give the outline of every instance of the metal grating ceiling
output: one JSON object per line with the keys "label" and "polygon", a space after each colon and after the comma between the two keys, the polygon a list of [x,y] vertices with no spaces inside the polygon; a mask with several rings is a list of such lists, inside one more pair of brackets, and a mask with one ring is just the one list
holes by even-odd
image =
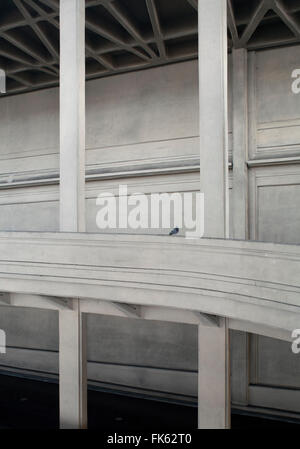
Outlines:
{"label": "metal grating ceiling", "polygon": [[[197,0],[86,0],[86,74],[89,79],[196,58],[197,54]],[[59,73],[59,0],[0,0],[0,68],[5,70],[7,77],[7,94],[13,94],[57,85]],[[295,44],[300,42],[300,0],[228,0],[229,47],[246,47],[250,49],[260,49],[272,46]]]}

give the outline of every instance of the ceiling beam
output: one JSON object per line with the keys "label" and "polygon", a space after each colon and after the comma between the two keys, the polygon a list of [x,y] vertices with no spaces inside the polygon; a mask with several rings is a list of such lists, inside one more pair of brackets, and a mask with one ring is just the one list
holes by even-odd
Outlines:
{"label": "ceiling beam", "polygon": [[187,0],[190,5],[196,10],[198,10],[198,0]]}
{"label": "ceiling beam", "polygon": [[155,0],[146,0],[146,4],[151,22],[152,27],[154,36],[160,55],[161,58],[166,59],[167,56],[166,51],[163,34],[162,32],[159,18],[155,2]]}
{"label": "ceiling beam", "polygon": [[51,8],[56,11],[59,11],[59,5],[58,1],[60,0],[41,0],[39,1],[43,3],[47,6]]}
{"label": "ceiling beam", "polygon": [[239,47],[245,47],[248,42],[260,23],[263,18],[272,5],[272,0],[260,0],[260,2],[257,7],[242,36],[239,43]]}
{"label": "ceiling beam", "polygon": [[147,60],[151,58],[142,52],[121,40],[120,37],[115,34],[116,30],[114,30],[102,21],[102,22],[90,15],[90,17],[86,17],[86,28],[101,36],[117,45],[119,48],[127,51],[134,54],[140,58]]}
{"label": "ceiling beam", "polygon": [[273,9],[292,32],[297,38],[300,38],[300,27],[299,25],[291,14],[289,13],[288,12],[284,6],[282,1],[280,0],[275,0],[274,2]]}
{"label": "ceiling beam", "polygon": [[57,50],[53,44],[46,35],[41,28],[41,25],[34,22],[30,14],[23,3],[20,2],[20,0],[13,0],[14,3],[29,25],[42,43],[48,51],[52,56],[54,60],[58,60],[59,59],[59,55]]}
{"label": "ceiling beam", "polygon": [[[145,29],[139,21],[122,0],[86,0],[86,26],[88,30],[86,42],[86,57],[91,60],[90,69],[85,76],[88,80],[119,73],[124,73],[136,70],[153,67],[170,62],[179,62],[192,59],[197,57],[197,19],[198,0],[186,0],[191,6],[189,17],[171,21],[163,27],[159,15],[159,0],[144,0],[148,14],[145,18],[149,24]],[[7,92],[3,96],[36,90],[40,88],[56,86],[58,82],[59,69],[58,65],[59,1],[55,0],[11,0],[19,12],[13,20],[0,26],[0,58],[2,62],[1,68],[5,70],[9,80]],[[300,12],[300,3],[291,5],[283,0],[267,0],[253,1],[253,5],[258,4],[253,14],[235,15],[234,0],[227,0],[228,10],[229,45],[235,48],[244,48],[256,50],[300,43],[300,27],[295,14]],[[274,33],[268,34],[269,27],[278,17],[292,33],[286,36]],[[21,29],[26,26],[31,27],[37,39],[26,38]],[[261,27],[259,37],[254,39],[254,33],[261,24],[268,25],[266,31]],[[39,71],[55,77],[53,80],[47,80]],[[107,20],[102,8],[105,8],[111,20]],[[175,45],[167,46],[168,40],[173,40]],[[32,71],[32,76],[28,74],[20,74],[24,71]],[[245,28],[241,38],[239,34],[241,27]],[[266,16],[267,11],[273,12]]]}
{"label": "ceiling beam", "polygon": [[239,38],[237,30],[235,17],[232,2],[232,0],[228,0],[227,3],[228,26],[229,29],[232,37],[233,45],[234,47],[238,47],[239,43]]}
{"label": "ceiling beam", "polygon": [[156,58],[156,54],[154,52],[148,44],[146,44],[137,27],[133,22],[133,18],[129,15],[124,6],[120,3],[113,2],[108,1],[104,5],[106,9],[120,24],[147,53],[148,53],[151,58]]}

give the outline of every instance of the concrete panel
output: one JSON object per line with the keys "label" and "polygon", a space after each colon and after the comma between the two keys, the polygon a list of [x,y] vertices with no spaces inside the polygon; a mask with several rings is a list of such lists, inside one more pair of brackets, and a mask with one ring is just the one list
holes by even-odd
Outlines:
{"label": "concrete panel", "polygon": [[21,231],[37,231],[42,229],[45,231],[57,231],[59,218],[58,215],[58,202],[50,202],[44,201],[44,202],[9,204],[0,205],[0,230]]}
{"label": "concrete panel", "polygon": [[0,125],[1,135],[0,154],[10,155],[19,152],[38,150],[43,154],[47,153],[50,148],[58,148],[59,144],[58,137],[59,123],[58,112],[59,102],[58,89],[50,89],[26,94],[1,98],[0,107],[1,124]]}
{"label": "concrete panel", "polygon": [[[156,368],[190,371],[197,371],[197,327],[195,326],[171,323],[150,321],[143,321],[113,317],[108,318],[104,316],[88,315],[88,360],[124,365],[126,364],[140,366],[146,366]],[[112,345],[114,349],[112,352]]]}
{"label": "concrete panel", "polygon": [[290,388],[300,388],[300,356],[295,354],[292,352],[291,343],[272,339],[267,337],[257,336],[256,341],[252,340],[252,345],[256,345],[256,355],[255,372],[252,372],[251,381],[254,384]]}
{"label": "concrete panel", "polygon": [[[12,348],[41,350],[50,351],[58,351],[58,321],[57,312],[43,310],[23,308],[17,310],[11,307],[1,307],[0,312],[0,328],[6,331],[7,339],[7,346]],[[1,363],[7,364],[9,361],[8,357],[4,356]],[[25,359],[25,353],[22,358]]]}
{"label": "concrete panel", "polygon": [[270,241],[280,243],[300,243],[300,237],[299,233],[300,225],[300,184],[296,185],[274,186],[267,186],[259,188],[258,197],[259,210],[258,211],[258,231],[259,239],[263,241]]}
{"label": "concrete panel", "polygon": [[263,241],[270,241],[278,243],[291,243],[296,244],[300,242],[299,232],[300,214],[299,212],[300,208],[299,198],[300,188],[300,166],[298,165],[284,165],[255,168],[250,170],[250,231],[251,239]]}
{"label": "concrete panel", "polygon": [[87,103],[87,147],[122,145],[144,142],[195,136],[198,134],[197,115],[198,107],[197,90],[197,61],[190,62],[112,77],[94,81],[88,82],[86,95]]}
{"label": "concrete panel", "polygon": [[299,45],[293,47],[276,49],[256,53],[256,70],[257,78],[256,82],[257,104],[257,113],[258,123],[275,122],[283,120],[288,120],[299,119],[300,114],[299,107],[299,97],[293,93],[291,88],[293,80],[291,76],[294,69],[299,68],[300,64],[300,58]]}

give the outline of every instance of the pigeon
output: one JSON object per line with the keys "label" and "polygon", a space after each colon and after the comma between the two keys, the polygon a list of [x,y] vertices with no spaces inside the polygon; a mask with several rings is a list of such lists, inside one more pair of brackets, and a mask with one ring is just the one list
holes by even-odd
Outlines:
{"label": "pigeon", "polygon": [[179,230],[179,228],[177,227],[173,229],[169,234],[170,236],[178,234]]}

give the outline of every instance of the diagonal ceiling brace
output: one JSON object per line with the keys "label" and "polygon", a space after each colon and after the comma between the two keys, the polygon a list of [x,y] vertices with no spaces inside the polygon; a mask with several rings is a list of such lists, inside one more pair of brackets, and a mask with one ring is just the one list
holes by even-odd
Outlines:
{"label": "diagonal ceiling brace", "polygon": [[153,31],[154,36],[159,50],[160,55],[163,59],[167,57],[163,34],[162,32],[157,10],[154,0],[146,0],[146,3]]}
{"label": "diagonal ceiling brace", "polygon": [[218,316],[207,314],[206,313],[194,312],[199,319],[199,324],[203,326],[212,327],[219,327],[220,325],[220,321]]}
{"label": "diagonal ceiling brace", "polygon": [[227,3],[227,4],[228,26],[231,34],[234,47],[238,47],[239,39],[239,38],[237,30],[235,17],[232,2],[232,0],[228,0]]}
{"label": "diagonal ceiling brace", "polygon": [[299,25],[290,13],[288,13],[282,2],[282,0],[275,0],[274,3],[272,10],[273,9],[286,25],[293,33],[296,37],[300,38],[300,27]]}
{"label": "diagonal ceiling brace", "polygon": [[198,10],[198,0],[187,0],[190,5],[195,9]]}
{"label": "diagonal ceiling brace", "polygon": [[254,33],[263,18],[269,9],[271,9],[273,5],[273,0],[260,0],[260,2],[257,7],[253,15],[242,36],[240,40],[240,46],[242,47],[246,45]]}
{"label": "diagonal ceiling brace", "polygon": [[114,307],[118,309],[120,311],[124,313],[127,317],[132,318],[139,318],[141,317],[141,313],[140,306],[134,305],[130,305],[123,303],[113,303]]}

